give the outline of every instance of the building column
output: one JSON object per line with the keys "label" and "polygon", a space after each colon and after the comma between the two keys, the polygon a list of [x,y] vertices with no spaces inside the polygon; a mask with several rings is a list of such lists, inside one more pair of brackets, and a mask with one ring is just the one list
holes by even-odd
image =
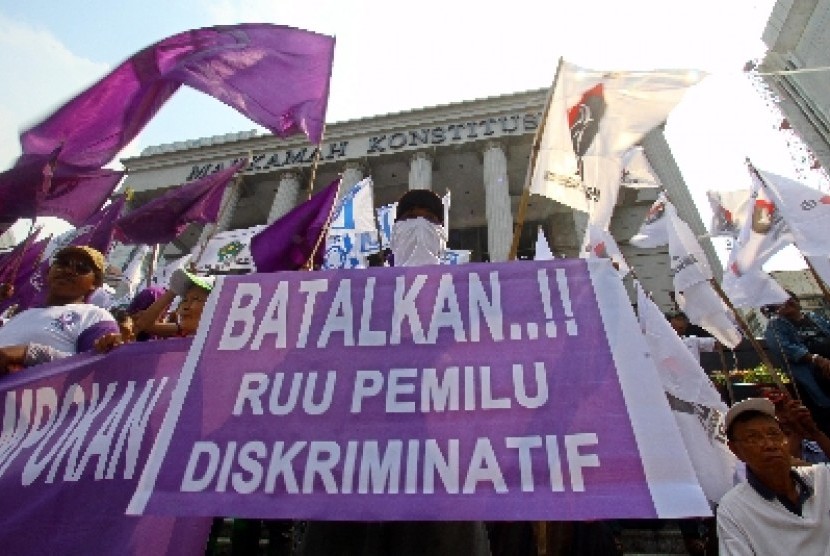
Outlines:
{"label": "building column", "polygon": [[296,206],[299,194],[300,184],[300,173],[293,171],[285,171],[280,174],[278,187],[267,218],[267,224],[270,224],[283,216]]}
{"label": "building column", "polygon": [[338,200],[356,184],[364,178],[364,165],[359,162],[347,162],[344,166],[341,182],[338,191]]}
{"label": "building column", "polygon": [[484,151],[483,170],[486,216],[488,232],[488,248],[490,260],[494,262],[502,262],[508,259],[513,233],[513,222],[507,172],[507,161],[505,152],[501,144],[493,141],[487,143]]}
{"label": "building column", "polygon": [[410,165],[410,169],[408,186],[410,190],[417,189],[421,189],[432,190],[432,158],[427,152],[417,152],[411,156]]}
{"label": "building column", "polygon": [[206,245],[207,241],[215,234],[228,229],[232,220],[237,204],[240,198],[242,187],[242,178],[237,176],[226,188],[223,194],[217,221],[215,224],[206,224],[203,229],[197,243],[198,246]]}

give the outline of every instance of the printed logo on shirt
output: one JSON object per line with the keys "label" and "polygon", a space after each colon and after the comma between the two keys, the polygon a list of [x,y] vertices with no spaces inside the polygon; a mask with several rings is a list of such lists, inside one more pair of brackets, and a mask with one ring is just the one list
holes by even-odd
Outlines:
{"label": "printed logo on shirt", "polygon": [[58,331],[66,331],[78,324],[80,321],[81,317],[79,313],[75,311],[67,311],[52,321],[51,326],[54,329]]}

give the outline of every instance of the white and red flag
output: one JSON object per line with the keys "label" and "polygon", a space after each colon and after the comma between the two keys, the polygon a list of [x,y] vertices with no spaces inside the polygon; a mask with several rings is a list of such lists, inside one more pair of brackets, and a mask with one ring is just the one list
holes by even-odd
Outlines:
{"label": "white and red flag", "polygon": [[619,248],[610,232],[595,225],[589,222],[587,225],[580,254],[581,258],[589,259],[594,258],[603,258],[610,259],[613,265],[622,278],[630,272],[630,268],[626,262]]}
{"label": "white and red flag", "polygon": [[663,122],[682,97],[686,89],[699,81],[704,76],[701,72],[685,70],[633,71],[604,71],[585,69],[563,61],[560,65],[554,86],[529,190],[589,214],[591,222],[603,228],[607,228],[615,204],[623,170],[622,155],[652,129]]}
{"label": "white and red flag", "polygon": [[806,256],[830,256],[830,194],[810,187],[800,182],[769,172],[757,169],[757,174],[770,198],[778,208],[799,250]]}
{"label": "white and red flag", "polygon": [[716,388],[655,304],[644,293],[641,286],[637,284],[637,309],[641,328],[673,414],[703,491],[710,503],[716,504],[733,485],[736,460],[726,444],[723,421],[727,408]]}
{"label": "white and red flag", "polygon": [[743,223],[733,250],[732,257],[729,266],[732,271],[739,275],[751,269],[759,269],[774,254],[784,247],[793,242],[793,236],[783,217],[779,208],[771,197],[760,176],[751,164],[747,164],[751,179],[751,189]]}
{"label": "white and red flag", "polygon": [[736,238],[746,218],[750,194],[749,190],[737,190],[735,191],[707,191],[707,197],[713,212],[712,220],[710,226],[710,236],[727,236]]}
{"label": "white and red flag", "polygon": [[660,192],[657,198],[648,211],[644,220],[636,234],[630,238],[629,243],[640,248],[653,248],[663,246],[668,244],[668,229],[666,213],[666,206],[668,202],[664,193]]}

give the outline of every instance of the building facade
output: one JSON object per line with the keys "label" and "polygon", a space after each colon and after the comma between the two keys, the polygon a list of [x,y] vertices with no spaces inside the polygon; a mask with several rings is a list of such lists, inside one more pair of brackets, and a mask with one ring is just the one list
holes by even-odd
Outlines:
{"label": "building facade", "polygon": [[[226,192],[217,230],[232,230],[270,223],[341,176],[341,192],[368,175],[373,178],[375,206],[393,203],[408,189],[426,188],[442,195],[451,191],[452,205],[449,215],[449,248],[471,250],[471,261],[507,261],[516,217],[524,186],[533,139],[541,121],[547,90],[538,90],[329,124],[319,152],[302,135],[284,139],[251,131],[146,148],[139,157],[122,160],[127,172],[126,184],[134,191],[133,209],[162,193],[165,189],[199,178],[247,156],[253,160]],[[657,188],[622,188],[610,229],[628,261],[647,290],[652,291],[657,302],[668,309],[672,303],[667,249],[638,249],[628,244],[657,195]],[[555,255],[578,257],[587,215],[535,194],[529,200],[519,247],[519,258],[532,258],[538,227],[543,230]],[[706,232],[661,129],[656,129],[641,142],[648,161],[680,213],[698,235]],[[168,261],[189,253],[215,229],[193,225],[173,243],[164,247],[163,256]],[[706,247],[711,261],[718,261],[708,241]]]}
{"label": "building facade", "polygon": [[793,128],[809,148],[818,163],[824,168],[830,168],[830,77],[830,73],[827,69],[830,64],[830,0],[778,0],[774,6],[762,37],[768,49],[760,68],[760,72],[794,71],[786,74],[763,76],[766,82],[780,98],[779,106]]}

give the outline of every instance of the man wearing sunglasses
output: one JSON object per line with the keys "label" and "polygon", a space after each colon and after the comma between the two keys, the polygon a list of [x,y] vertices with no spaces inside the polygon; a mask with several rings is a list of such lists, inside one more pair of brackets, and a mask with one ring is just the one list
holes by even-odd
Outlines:
{"label": "man wearing sunglasses", "polygon": [[88,246],[69,246],[58,251],[53,258],[47,277],[45,306],[26,309],[0,327],[0,376],[21,370],[27,367],[61,358],[91,349],[99,337],[120,330],[110,312],[86,302],[91,293],[103,284],[105,257],[98,251]]}

